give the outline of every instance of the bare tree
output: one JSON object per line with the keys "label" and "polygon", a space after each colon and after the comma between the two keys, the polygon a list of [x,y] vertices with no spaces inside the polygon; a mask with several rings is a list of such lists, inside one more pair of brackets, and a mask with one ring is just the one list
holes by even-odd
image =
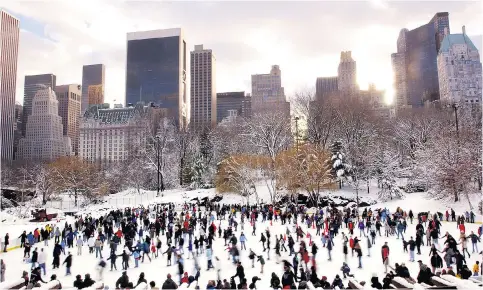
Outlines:
{"label": "bare tree", "polygon": [[216,185],[217,191],[222,193],[229,192],[233,192],[247,198],[247,203],[249,203],[250,197],[254,195],[258,204],[259,199],[256,187],[257,182],[259,181],[261,176],[259,171],[260,167],[258,163],[260,162],[260,157],[253,155],[239,155],[237,156],[232,156],[222,161],[219,167],[216,179]]}
{"label": "bare tree", "polygon": [[257,114],[246,124],[246,134],[250,143],[257,149],[259,153],[269,158],[269,164],[265,167],[264,174],[264,180],[270,195],[272,203],[276,201],[279,197],[277,184],[276,165],[276,157],[281,151],[289,148],[293,141],[293,138],[291,134],[290,121],[286,115],[282,113],[272,112],[268,112],[264,114]]}
{"label": "bare tree", "polygon": [[67,191],[74,194],[75,207],[78,205],[78,196],[79,194],[88,199],[96,198],[98,192],[106,193],[102,190],[99,189],[99,185],[104,184],[102,181],[102,177],[96,167],[93,165],[84,161],[77,157],[61,157],[49,165],[52,172],[50,175],[52,183],[56,191]]}

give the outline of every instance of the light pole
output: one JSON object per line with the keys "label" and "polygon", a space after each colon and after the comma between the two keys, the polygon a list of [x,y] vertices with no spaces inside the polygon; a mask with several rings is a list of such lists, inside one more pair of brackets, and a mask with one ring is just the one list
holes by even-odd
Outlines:
{"label": "light pole", "polygon": [[156,149],[157,167],[157,196],[161,195],[160,194],[160,155],[159,140],[159,136],[156,136]]}
{"label": "light pole", "polygon": [[299,117],[297,116],[293,119],[295,119],[296,139],[296,151],[298,157],[298,123]]}
{"label": "light pole", "polygon": [[458,109],[459,105],[457,103],[453,103],[452,106],[453,110],[454,108],[455,118],[455,122],[457,138],[458,145],[459,147],[459,131],[458,114]]}

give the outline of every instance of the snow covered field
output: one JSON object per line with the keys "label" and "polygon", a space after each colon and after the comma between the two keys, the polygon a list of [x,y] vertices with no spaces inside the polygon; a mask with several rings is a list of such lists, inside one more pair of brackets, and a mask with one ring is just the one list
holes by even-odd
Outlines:
{"label": "snow covered field", "polygon": [[[262,280],[257,283],[258,289],[268,289],[270,284],[270,276],[273,271],[280,277],[283,271],[282,264],[277,264],[274,250],[275,242],[274,236],[286,233],[286,228],[277,221],[271,226],[267,223],[257,222],[257,236],[251,236],[252,229],[249,223],[245,223],[245,228],[244,232],[247,237],[247,249],[251,248],[258,254],[263,254],[266,260],[265,273],[260,275],[260,264],[256,263],[255,268],[251,268],[251,263],[248,257],[248,251],[241,251],[241,260],[245,269],[245,273],[249,284],[253,276],[259,276]],[[391,251],[390,256],[390,264],[405,262],[408,267],[412,276],[416,276],[418,272],[418,263],[409,262],[409,255],[403,252],[403,242],[393,237],[376,237],[376,243],[371,250],[371,257],[368,257],[367,240],[362,238],[361,244],[363,255],[363,269],[357,269],[358,262],[356,257],[352,257],[349,250],[348,261],[351,271],[359,281],[369,282],[374,272],[382,281],[384,268],[383,268],[380,251],[383,244],[387,241]],[[94,254],[89,254],[87,246],[84,247],[82,256],[76,256],[76,249],[70,249],[73,255],[72,276],[65,276],[65,266],[55,270],[51,270],[53,242],[47,248],[41,243],[34,246],[40,248],[44,247],[48,255],[47,264],[47,275],[42,278],[49,281],[50,275],[55,273],[65,288],[71,287],[76,275],[89,273],[97,281],[95,268],[99,261]],[[318,277],[327,276],[331,283],[337,273],[342,276],[340,269],[344,260],[342,252],[342,240],[339,234],[334,240],[335,245],[332,254],[332,261],[328,261],[327,250],[323,248],[319,237],[315,235],[316,230],[303,227],[304,232],[310,232],[319,248],[316,261],[318,266],[317,273]],[[173,280],[178,283],[176,263],[170,267],[166,267],[166,256],[161,256],[151,262],[146,259],[138,268],[134,268],[134,262],[130,261],[131,268],[127,271],[131,282],[136,283],[140,273],[144,271],[147,281],[155,281],[157,286],[161,286],[169,272],[173,275]],[[449,207],[438,201],[432,200],[422,193],[408,194],[404,200],[400,200],[376,204],[371,208],[381,208],[386,207],[393,212],[398,206],[406,210],[412,209],[416,215],[419,211],[444,212]],[[23,251],[18,249],[0,255],[6,264],[6,281],[18,279],[23,270],[30,271],[30,264],[22,263]],[[164,192],[164,196],[145,201],[144,205],[155,202],[169,202],[182,203],[196,197],[201,198],[214,195],[214,189],[191,191],[187,192],[178,190]],[[220,270],[221,278],[229,280],[231,276],[235,275],[236,267],[228,259],[228,254],[224,246],[224,240],[216,238],[213,243],[214,255],[219,257],[219,261],[214,260],[215,267]],[[2,219],[8,219],[0,226],[0,236],[2,240],[6,232],[10,233],[11,239],[18,237],[23,230],[30,231],[38,227],[42,227],[46,223],[32,223],[21,220],[14,220],[7,215],[3,214]],[[199,284],[202,289],[206,286],[208,280],[217,279],[217,274],[215,270],[206,271],[206,258],[203,254],[198,257],[202,269]],[[118,271],[110,272],[108,264],[104,273],[104,283],[111,288],[115,287],[115,281],[121,276],[121,259],[117,259]],[[267,260],[267,253],[263,253],[260,241],[260,233],[264,232],[268,227],[272,235],[270,260]],[[105,213],[114,206],[105,204],[90,207],[83,212],[96,215]],[[458,231],[455,223],[443,222],[442,235],[447,231],[454,236],[458,236]],[[220,203],[232,203],[247,202],[244,198],[234,195],[226,195]],[[422,250],[422,255],[416,255],[416,260],[420,259],[429,266],[429,247],[424,246]],[[185,259],[185,271],[194,276],[194,259]],[[467,209],[467,203],[463,202],[451,205],[458,214]],[[481,260],[481,256],[473,253],[467,261],[470,270],[477,259]],[[406,239],[415,235],[415,225],[410,225],[405,234]],[[477,232],[478,224],[466,224],[467,235],[471,231]],[[67,220],[72,223],[73,217],[62,217],[58,221],[61,225]],[[282,259],[293,260],[286,252],[282,252]],[[109,248],[105,247],[103,253],[105,260],[109,253]],[[270,199],[262,191],[260,195],[266,202]],[[162,251],[166,251],[165,238],[162,237],[163,246]],[[223,221],[221,225],[223,229],[227,228],[227,221]],[[337,194],[354,194],[348,191],[342,191]],[[241,232],[240,227],[236,234],[238,239]],[[468,248],[471,254],[471,242],[468,242]],[[483,249],[482,243],[478,243],[479,250]],[[61,254],[61,264],[66,257]],[[134,204],[126,204],[119,207],[132,206]],[[343,232],[348,233],[347,229],[342,228]],[[120,193],[116,195],[121,196],[127,193]],[[481,222],[481,215],[476,219]],[[359,231],[355,230],[355,234],[359,235]],[[297,243],[294,250],[298,249]],[[347,280],[343,281],[347,286]]]}

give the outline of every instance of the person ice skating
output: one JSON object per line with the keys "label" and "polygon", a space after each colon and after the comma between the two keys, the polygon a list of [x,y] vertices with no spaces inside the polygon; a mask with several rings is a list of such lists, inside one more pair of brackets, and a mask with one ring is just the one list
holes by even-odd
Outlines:
{"label": "person ice skating", "polygon": [[264,269],[265,261],[262,255],[258,255],[260,256],[257,256],[257,262],[260,262],[261,269],[260,273],[263,274],[264,272],[263,273]]}
{"label": "person ice skating", "polygon": [[388,271],[387,269],[389,264],[389,258],[390,250],[388,244],[387,246],[387,242],[384,242],[386,243],[382,246],[381,251],[382,261],[385,268],[385,273],[389,272]]}
{"label": "person ice skating", "polygon": [[281,289],[282,287],[280,285],[281,281],[280,283],[280,279],[273,271],[272,273],[270,283],[270,287],[274,289]]}
{"label": "person ice skating", "polygon": [[244,278],[245,280],[245,275],[243,266],[242,266],[241,262],[238,262],[238,265],[236,269],[236,273],[232,278],[238,277],[240,281],[241,283]]}
{"label": "person ice skating", "polygon": [[109,260],[110,260],[110,271],[113,271],[113,267],[117,272],[116,260],[118,256],[114,251],[111,251],[110,256],[106,259]]}
{"label": "person ice skating", "polygon": [[30,278],[29,282],[29,286],[26,287],[29,289],[33,289],[31,288],[36,287],[40,286],[40,284],[39,282],[46,284],[47,282],[43,280],[41,276],[40,267],[35,267],[37,268],[32,269]]}
{"label": "person ice skating", "polygon": [[4,238],[4,247],[3,252],[7,252],[7,248],[9,244],[9,235],[7,232]]}
{"label": "person ice skating", "polygon": [[246,249],[246,247],[245,242],[247,241],[246,237],[243,232],[242,232],[239,239],[240,241],[240,250],[244,249],[245,251]]}
{"label": "person ice skating", "polygon": [[213,255],[212,248],[209,246],[206,247],[207,264],[207,271],[212,268],[214,268],[212,261]]}
{"label": "person ice skating", "polygon": [[261,236],[260,242],[262,243],[264,253],[266,250],[265,243],[267,240],[264,235],[262,231]]}
{"label": "person ice skating", "polygon": [[126,250],[123,250],[123,253],[120,255],[118,256],[122,257],[122,267],[124,271],[128,269],[129,267],[129,260],[130,254],[128,254]]}
{"label": "person ice skating", "polygon": [[256,255],[255,254],[251,248],[249,250],[249,259],[251,260],[252,264],[252,268],[254,268],[255,258]]}
{"label": "person ice skating", "polygon": [[353,279],[354,275],[350,274],[350,269],[348,265],[346,264],[348,263],[343,262],[343,264],[341,268],[341,270],[343,274],[344,280],[347,277],[352,277]]}
{"label": "person ice skating", "polygon": [[473,266],[473,276],[478,276],[479,274],[480,264],[479,266],[480,262],[478,261],[477,260]]}
{"label": "person ice skating", "polygon": [[409,241],[408,242],[409,247],[410,261],[413,262],[415,261],[414,257],[414,253],[415,251],[416,245],[415,241],[414,241],[412,236],[411,236]]}
{"label": "person ice skating", "polygon": [[64,264],[66,265],[66,276],[71,275],[71,271],[70,271],[72,264],[72,256],[70,252],[68,252],[68,254],[66,258],[63,263]]}

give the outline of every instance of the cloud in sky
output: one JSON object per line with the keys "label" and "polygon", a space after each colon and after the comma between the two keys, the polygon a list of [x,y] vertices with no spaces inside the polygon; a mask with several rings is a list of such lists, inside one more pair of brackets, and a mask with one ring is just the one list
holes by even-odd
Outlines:
{"label": "cloud in sky", "polygon": [[[358,80],[362,88],[374,81],[379,88],[391,87],[392,75],[390,54],[396,50],[396,41],[401,28],[412,29],[428,22],[437,11],[449,11],[451,30],[455,34],[461,31],[461,26],[466,25],[468,35],[483,35],[483,25],[481,15],[482,4],[478,1],[405,1],[397,2],[382,0],[360,1],[280,2],[178,2],[94,0],[72,1],[20,1],[0,0],[0,6],[21,19],[21,38],[18,67],[17,100],[22,101],[24,76],[28,74],[56,73],[58,84],[81,83],[83,64],[104,63],[106,67],[106,102],[124,102],[125,78],[126,32],[182,27],[185,32],[188,47],[191,51],[196,43],[213,50],[217,60],[217,92],[243,90],[250,92],[250,75],[257,73],[268,73],[272,64],[279,64],[282,70],[282,81],[288,96],[299,90],[313,89],[316,77],[336,75],[340,51],[351,50],[358,64]],[[481,49],[481,36],[476,38],[476,45]]]}

